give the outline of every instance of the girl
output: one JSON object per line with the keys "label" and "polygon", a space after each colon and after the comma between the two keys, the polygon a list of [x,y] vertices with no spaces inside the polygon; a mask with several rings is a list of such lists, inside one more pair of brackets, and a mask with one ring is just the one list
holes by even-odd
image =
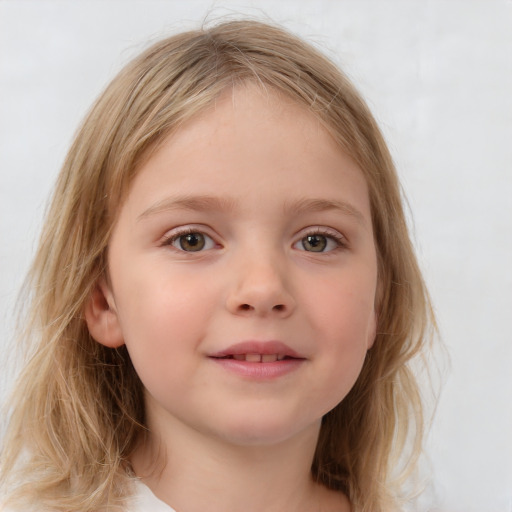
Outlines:
{"label": "girl", "polygon": [[400,507],[401,482],[413,468],[421,446],[423,416],[417,383],[409,364],[425,350],[433,320],[427,295],[408,236],[397,178],[388,150],[371,114],[348,80],[319,52],[281,29],[254,21],[236,21],[171,37],[152,46],[121,71],[98,100],[79,131],[59,177],[30,277],[31,311],[24,336],[33,346],[12,403],[8,432],[4,442],[1,479],[12,510],[92,511],[106,510],[149,511],[389,511]]}

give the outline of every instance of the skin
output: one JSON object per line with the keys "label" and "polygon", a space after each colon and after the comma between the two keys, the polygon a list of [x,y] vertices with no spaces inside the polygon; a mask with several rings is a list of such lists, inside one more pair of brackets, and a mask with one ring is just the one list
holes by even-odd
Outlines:
{"label": "skin", "polygon": [[[309,473],[322,417],[345,397],[359,375],[366,353],[374,341],[376,324],[375,301],[377,266],[367,187],[360,168],[338,147],[316,118],[302,107],[276,93],[250,85],[232,90],[162,143],[140,169],[118,217],[109,248],[109,280],[100,281],[85,314],[92,336],[111,348],[125,343],[144,386],[149,436],[142,441],[132,461],[135,471],[158,497],[180,512],[214,511],[350,511],[347,498],[313,482]],[[279,340],[301,356],[296,368],[276,378],[253,378],[228,370],[211,356],[247,339],[259,341]],[[192,232],[196,248],[205,243],[203,250],[191,251],[185,234]],[[310,241],[323,251],[315,251]]]}

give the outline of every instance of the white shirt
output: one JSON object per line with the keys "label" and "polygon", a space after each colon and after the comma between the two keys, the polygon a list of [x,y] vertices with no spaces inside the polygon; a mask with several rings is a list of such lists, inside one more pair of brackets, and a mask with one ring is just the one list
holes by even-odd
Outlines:
{"label": "white shirt", "polygon": [[165,503],[157,498],[147,486],[138,480],[135,483],[136,492],[132,500],[131,506],[128,512],[175,512],[175,510]]}
{"label": "white shirt", "polygon": [[[176,512],[174,509],[156,497],[149,488],[139,480],[135,480],[134,484],[135,486],[135,493],[130,502],[130,506],[126,510],[126,512]],[[0,504],[0,512],[16,512],[12,509],[5,509]]]}

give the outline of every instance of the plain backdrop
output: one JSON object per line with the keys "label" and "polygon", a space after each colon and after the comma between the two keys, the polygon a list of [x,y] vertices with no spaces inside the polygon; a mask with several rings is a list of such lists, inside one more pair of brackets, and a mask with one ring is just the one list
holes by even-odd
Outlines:
{"label": "plain backdrop", "polygon": [[152,41],[184,29],[197,27],[203,20],[242,15],[274,20],[318,45],[345,70],[365,96],[382,127],[397,164],[410,205],[413,236],[439,320],[442,336],[451,356],[451,368],[444,372],[444,386],[428,445],[434,484],[425,497],[426,509],[447,512],[512,512],[512,2],[508,0],[264,0],[256,1],[150,0],[146,1],[0,0],[0,346],[1,400],[13,380],[9,357],[15,297],[33,253],[47,198],[78,123],[94,99],[120,67]]}

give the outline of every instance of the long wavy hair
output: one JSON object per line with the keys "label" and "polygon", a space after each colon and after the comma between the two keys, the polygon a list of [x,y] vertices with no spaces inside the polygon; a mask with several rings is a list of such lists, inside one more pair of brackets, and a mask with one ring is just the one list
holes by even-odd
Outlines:
{"label": "long wavy hair", "polygon": [[70,149],[55,187],[25,291],[28,306],[22,334],[28,356],[8,412],[10,419],[2,450],[1,483],[8,489],[12,503],[35,505],[38,510],[91,512],[116,509],[131,492],[130,457],[139,438],[146,430],[142,385],[124,348],[110,349],[94,341],[88,331],[82,312],[97,282],[106,270],[106,253],[116,215],[143,160],[166,137],[232,87],[249,82],[280,92],[309,110],[362,169],[368,185],[376,247],[378,252],[377,335],[357,382],[346,398],[324,417],[311,471],[315,480],[347,494],[355,512],[380,512],[395,507],[404,475],[413,468],[421,448],[424,419],[418,384],[411,364],[425,353],[435,324],[428,296],[412,247],[404,215],[401,190],[390,154],[373,116],[350,82],[333,63],[311,46],[282,29],[259,21],[228,21],[212,27],[184,33],[157,42],[126,66],[103,92],[84,121]]}

